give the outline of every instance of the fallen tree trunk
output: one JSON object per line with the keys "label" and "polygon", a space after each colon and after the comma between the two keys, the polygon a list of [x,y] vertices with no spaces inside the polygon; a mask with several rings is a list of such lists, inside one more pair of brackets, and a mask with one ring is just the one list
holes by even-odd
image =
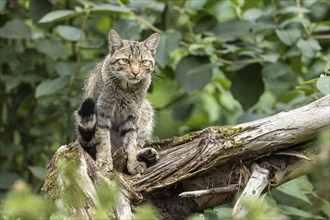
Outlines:
{"label": "fallen tree trunk", "polygon": [[[147,144],[160,152],[160,159],[155,165],[147,169],[143,175],[137,176],[126,175],[120,172],[115,172],[108,176],[101,173],[96,169],[94,162],[81,148],[76,142],[61,147],[54,156],[49,166],[47,175],[43,190],[45,194],[56,200],[60,200],[63,186],[59,180],[58,163],[62,157],[76,160],[83,175],[89,179],[82,189],[93,192],[98,179],[111,179],[115,176],[119,178],[123,188],[122,196],[123,206],[127,212],[123,214],[115,214],[118,219],[122,216],[129,216],[130,209],[129,204],[137,204],[147,200],[151,201],[157,207],[160,217],[170,219],[182,219],[195,212],[201,211],[206,208],[226,203],[232,200],[239,187],[244,187],[250,175],[250,165],[253,161],[263,167],[267,167],[270,171],[271,184],[275,186],[312,171],[317,163],[315,159],[328,160],[329,151],[320,153],[315,151],[315,137],[330,124],[330,97],[329,95],[301,108],[280,113],[270,117],[234,126],[223,126],[211,127],[179,137]],[[211,194],[205,194],[201,196],[185,198],[179,197],[180,193],[187,191],[205,190],[216,187],[217,194],[213,189]],[[288,148],[293,149],[311,158],[311,161],[298,157],[285,154],[278,155],[274,153]],[[119,151],[115,157],[115,166],[121,171],[124,161],[123,151]],[[90,198],[88,203],[90,207],[96,206],[94,193],[86,193],[86,197]],[[86,210],[86,204],[79,209]]]}

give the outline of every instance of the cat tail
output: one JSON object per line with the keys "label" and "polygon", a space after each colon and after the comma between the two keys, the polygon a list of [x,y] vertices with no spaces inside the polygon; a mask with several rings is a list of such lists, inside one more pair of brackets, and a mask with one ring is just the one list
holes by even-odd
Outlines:
{"label": "cat tail", "polygon": [[77,132],[77,139],[78,141],[81,145],[91,156],[95,157],[95,140],[94,140],[96,128],[96,109],[95,102],[92,98],[88,98],[83,101],[83,102],[80,107],[76,112]]}

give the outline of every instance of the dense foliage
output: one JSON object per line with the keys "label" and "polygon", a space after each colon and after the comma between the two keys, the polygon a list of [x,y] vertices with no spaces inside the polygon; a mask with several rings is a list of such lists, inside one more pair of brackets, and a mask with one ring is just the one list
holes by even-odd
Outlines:
{"label": "dense foliage", "polygon": [[101,61],[108,50],[107,34],[112,27],[124,38],[142,40],[153,32],[160,32],[161,40],[156,54],[157,68],[148,97],[157,111],[154,138],[160,139],[178,135],[212,125],[235,124],[271,115],[286,109],[291,109],[308,103],[329,92],[330,76],[327,54],[329,49],[329,2],[321,0],[289,0],[285,1],[267,0],[262,1],[246,0],[177,0],[31,0],[0,0],[0,9],[1,77],[0,81],[1,99],[0,105],[1,123],[1,159],[0,188],[2,196],[19,177],[30,183],[36,192],[40,187],[46,166],[53,152],[60,146],[73,140],[75,136],[73,113],[79,106],[84,81],[95,63]]}

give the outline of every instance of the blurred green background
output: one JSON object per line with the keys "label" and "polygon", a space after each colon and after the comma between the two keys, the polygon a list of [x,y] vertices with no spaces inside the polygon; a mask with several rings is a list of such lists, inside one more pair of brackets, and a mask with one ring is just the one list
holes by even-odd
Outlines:
{"label": "blurred green background", "polygon": [[[1,147],[0,190],[2,199],[17,178],[23,179],[30,184],[35,192],[39,192],[47,165],[53,153],[62,145],[75,140],[75,129],[73,113],[80,104],[84,82],[93,66],[103,58],[108,51],[107,35],[110,29],[115,29],[124,39],[143,40],[154,32],[159,32],[161,37],[156,56],[157,67],[148,97],[156,111],[154,140],[180,135],[212,125],[224,125],[241,123],[272,115],[280,111],[295,108],[311,102],[329,93],[330,76],[328,58],[330,39],[329,25],[330,3],[324,0],[166,0],[0,0],[0,54],[1,74],[0,83]],[[322,212],[316,212],[322,216],[327,216]]]}

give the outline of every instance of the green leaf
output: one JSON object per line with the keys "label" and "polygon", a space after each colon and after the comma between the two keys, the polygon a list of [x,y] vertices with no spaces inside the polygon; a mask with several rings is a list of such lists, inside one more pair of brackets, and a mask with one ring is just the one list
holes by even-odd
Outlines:
{"label": "green leaf", "polygon": [[319,216],[316,216],[310,213],[294,207],[283,205],[278,205],[277,207],[285,214],[287,215],[299,217],[307,219],[325,219]]}
{"label": "green leaf", "polygon": [[318,80],[316,85],[318,89],[321,93],[325,95],[330,94],[330,76],[326,76],[328,75],[321,77],[320,78],[319,80]]}
{"label": "green leaf", "polygon": [[304,175],[304,176],[299,177],[295,179],[294,180],[298,187],[304,191],[308,193],[313,191],[313,184],[309,181],[308,176]]}
{"label": "green leaf", "polygon": [[4,215],[2,215],[2,219],[5,220],[10,220],[10,218],[8,216]]}
{"label": "green leaf", "polygon": [[235,7],[239,7],[239,8],[243,6],[245,2],[245,0],[231,0],[231,4],[235,6]]}
{"label": "green leaf", "polygon": [[184,8],[192,11],[197,11],[201,9],[202,9],[202,8],[205,4],[208,1],[204,0],[197,0],[199,1],[193,0],[186,0],[185,3]]}
{"label": "green leaf", "polygon": [[180,61],[177,65],[175,73],[176,79],[179,84],[187,93],[192,94],[196,91],[202,89],[210,80],[212,76],[212,69],[221,65],[218,63],[210,63],[208,56],[187,56]]}
{"label": "green leaf", "polygon": [[41,0],[29,0],[30,5],[29,10],[30,10],[30,14],[34,23],[38,23],[39,20],[46,14],[50,11],[52,10],[52,4],[47,0],[39,1]]}
{"label": "green leaf", "polygon": [[191,114],[193,110],[194,105],[193,104],[193,99],[191,98],[187,98],[189,99],[182,100],[174,104],[172,108],[173,109],[172,114],[174,120],[177,121],[184,121],[188,119]]}
{"label": "green leaf", "polygon": [[290,181],[286,183],[282,185],[281,185],[275,189],[277,190],[287,195],[288,195],[297,199],[299,199],[309,204],[311,204],[310,200],[308,198],[305,194],[298,186],[295,182],[296,181]]}
{"label": "green leaf", "polygon": [[[122,20],[118,20],[113,26],[112,29],[116,30],[120,36],[124,39],[136,39],[140,37],[140,34],[139,34],[141,26],[140,25],[137,21],[133,20],[134,21],[127,19],[120,19]],[[107,30],[108,32],[108,28],[107,26]]]}
{"label": "green leaf", "polygon": [[101,48],[103,45],[104,47],[104,40],[98,40],[90,41],[85,39],[84,41],[80,41],[75,45],[78,47],[82,49],[91,50],[93,50]]}
{"label": "green leaf", "polygon": [[53,94],[58,91],[62,89],[66,84],[68,81],[68,77],[60,77],[60,78],[49,80],[43,82],[37,86],[35,96],[36,98],[40,98],[40,97]]}
{"label": "green leaf", "polygon": [[64,45],[60,42],[52,40],[48,40],[42,39],[44,40],[37,40],[36,43],[36,49],[40,52],[45,54],[52,58],[54,60],[59,59],[57,58],[63,57],[65,50],[65,49]]}
{"label": "green leaf", "polygon": [[55,64],[55,70],[57,71],[58,75],[63,76],[71,76],[77,73],[77,64],[72,62],[66,62],[60,61]]}
{"label": "green leaf", "polygon": [[46,169],[44,167],[32,166],[28,166],[28,168],[35,177],[41,180],[44,180],[46,173]]}
{"label": "green leaf", "polygon": [[205,103],[206,102],[202,103],[202,98],[201,96],[197,96],[195,100],[194,100],[192,112],[191,111],[189,118],[183,123],[187,126],[193,129],[197,129],[204,126],[205,124],[209,124],[210,122],[210,118],[208,114],[205,110]]}
{"label": "green leaf", "polygon": [[70,41],[80,41],[85,39],[85,33],[81,30],[75,27],[71,26],[59,25],[61,26],[57,26],[57,28],[56,28],[59,35],[63,38]]}
{"label": "green leaf", "polygon": [[204,93],[201,96],[201,102],[203,103],[203,107],[204,111],[208,114],[209,120],[209,121],[213,122],[220,118],[220,112],[221,110],[216,98],[210,94]]}
{"label": "green leaf", "polygon": [[0,38],[13,39],[30,39],[31,35],[31,31],[30,29],[23,20],[18,19],[14,19],[7,22],[4,26],[0,28]]}
{"label": "green leaf", "polygon": [[13,89],[14,89],[22,83],[22,77],[12,76],[4,75],[3,77],[2,75],[2,80],[4,80],[5,84],[6,91],[9,92]]}
{"label": "green leaf", "polygon": [[216,213],[216,217],[217,215],[218,219],[231,219],[232,215],[232,213],[233,209],[229,207],[216,207],[218,208],[214,208],[214,209]]}
{"label": "green leaf", "polygon": [[[198,20],[196,19],[197,20],[192,22],[194,23],[193,30],[193,32],[198,33],[203,33],[208,31],[214,27],[218,22],[215,16],[209,13],[208,11],[203,10],[198,12]],[[202,41],[203,41],[209,37],[205,37],[207,38],[203,38]],[[197,35],[193,36],[196,37]],[[210,37],[212,38],[214,38],[215,37]]]}
{"label": "green leaf", "polygon": [[124,8],[110,4],[97,4],[99,5],[95,5],[91,10],[92,13],[99,14],[107,13],[107,14],[115,12],[124,13],[126,13],[130,11],[128,8]]}
{"label": "green leaf", "polygon": [[301,34],[300,30],[296,29],[282,30],[277,29],[276,32],[277,35],[282,42],[287,45],[290,46],[296,42],[297,40],[301,35]]}
{"label": "green leaf", "polygon": [[7,0],[1,0],[0,3],[0,12],[3,12],[7,3]]}
{"label": "green leaf", "polygon": [[21,177],[16,173],[12,172],[1,171],[0,174],[0,189],[4,189],[6,190],[10,189],[13,183]]}
{"label": "green leaf", "polygon": [[324,69],[324,73],[327,75],[330,75],[330,62],[328,61]]}
{"label": "green leaf", "polygon": [[324,200],[323,199],[324,203],[324,206],[323,204],[321,208],[323,213],[330,219],[330,203],[328,201]]}
{"label": "green leaf", "polygon": [[199,44],[191,44],[188,49],[190,54],[195,55],[201,55],[199,56],[205,55],[205,45]]}
{"label": "green leaf", "polygon": [[106,207],[110,209],[114,208],[118,199],[119,186],[116,184],[112,184],[110,185],[104,182],[102,182],[97,185],[96,189],[100,203],[101,207]]}
{"label": "green leaf", "polygon": [[320,51],[322,48],[317,40],[312,38],[309,38],[307,41],[310,45],[315,51]]}
{"label": "green leaf", "polygon": [[279,57],[279,55],[275,54],[262,54],[258,55],[264,60],[272,63],[278,62],[277,61]]}
{"label": "green leaf", "polygon": [[238,125],[239,124],[252,121],[257,120],[263,117],[257,114],[251,113],[247,112],[249,113],[245,113],[240,116],[237,120]]}
{"label": "green leaf", "polygon": [[278,62],[273,64],[268,64],[263,66],[262,73],[263,79],[267,82],[271,82],[275,79],[279,78],[281,76],[288,74],[290,69],[290,65],[288,63],[281,61]]}
{"label": "green leaf", "polygon": [[257,103],[260,97],[264,91],[264,84],[262,80],[261,70],[261,66],[258,64],[253,64],[245,67],[239,70],[234,76],[232,80],[231,91],[233,95],[234,98],[240,102],[244,110],[247,110]]}
{"label": "green leaf", "polygon": [[160,34],[160,40],[158,45],[157,52],[155,58],[157,63],[163,68],[165,67],[170,57],[171,52],[177,48],[180,40],[181,39],[181,35],[180,32],[172,30],[169,30],[165,32]]}
{"label": "green leaf", "polygon": [[0,51],[0,64],[9,63],[9,61],[16,60],[18,60],[17,54],[14,49],[15,48],[9,47],[2,47]]}
{"label": "green leaf", "polygon": [[293,6],[288,6],[283,9],[277,12],[280,14],[296,13],[309,13],[310,11],[309,9],[301,7]]}
{"label": "green leaf", "polygon": [[[330,21],[320,21],[315,24],[316,26],[313,30],[313,32],[321,32],[328,31],[330,23]],[[314,23],[313,24],[314,26]]]}
{"label": "green leaf", "polygon": [[314,58],[319,50],[321,50],[321,47],[318,42],[314,39],[310,39],[306,40],[300,39],[297,44],[297,46],[301,51],[302,55],[308,58]]}
{"label": "green leaf", "polygon": [[137,209],[135,214],[134,219],[138,220],[139,219],[157,220],[159,219],[156,214],[152,205],[148,204],[144,204],[140,206]]}
{"label": "green leaf", "polygon": [[171,114],[172,109],[168,108],[167,109],[161,110],[156,114],[156,120],[157,122],[154,129],[154,135],[160,139],[169,138],[174,136],[178,134],[180,127],[174,122],[173,118],[172,113]]}
{"label": "green leaf", "polygon": [[52,213],[49,218],[49,220],[64,220],[68,218],[67,216],[62,215],[58,213]]}
{"label": "green leaf", "polygon": [[283,27],[283,29],[290,26],[291,25],[295,23],[298,23],[302,25],[309,26],[311,22],[306,18],[302,17],[292,17],[294,18],[284,20],[279,26],[282,30]]}
{"label": "green leaf", "polygon": [[161,109],[167,106],[181,94],[182,93],[178,92],[178,87],[176,83],[168,78],[164,78],[160,81],[155,80],[152,84],[152,93],[148,93],[148,100],[150,100],[154,107],[158,109]]}
{"label": "green leaf", "polygon": [[[303,63],[300,55],[296,56],[288,56],[289,60],[288,61],[290,62],[291,66],[291,71],[289,71],[297,74],[301,74],[303,72],[303,68],[305,68],[305,67],[304,63]],[[312,69],[309,70],[312,71]]]}
{"label": "green leaf", "polygon": [[69,18],[73,17],[77,15],[77,12],[76,12],[72,10],[57,10],[48,13],[39,20],[39,23],[58,22],[57,21],[67,20]]}
{"label": "green leaf", "polygon": [[250,33],[250,32],[256,24],[254,22],[241,20],[234,20],[230,21],[222,22],[216,25],[213,30],[217,37],[222,41],[232,41],[238,38],[244,37]]}
{"label": "green leaf", "polygon": [[301,82],[300,83],[301,85],[312,84],[316,84],[319,79],[320,78],[315,78],[307,81]]}
{"label": "green leaf", "polygon": [[255,8],[251,8],[251,9],[246,10],[243,14],[244,19],[252,21],[254,21],[258,19],[263,15],[263,11],[260,9]]}

